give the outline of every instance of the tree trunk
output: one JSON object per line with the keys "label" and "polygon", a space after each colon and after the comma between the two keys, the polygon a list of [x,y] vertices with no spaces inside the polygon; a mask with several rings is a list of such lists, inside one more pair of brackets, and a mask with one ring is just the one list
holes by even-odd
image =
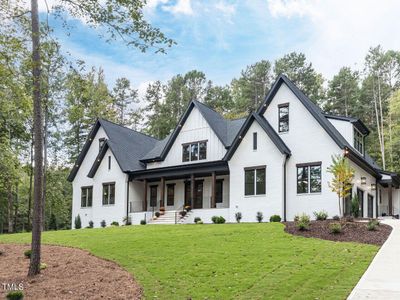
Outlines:
{"label": "tree trunk", "polygon": [[19,186],[17,181],[16,185],[15,196],[15,201],[14,210],[15,208],[14,215],[14,231],[17,231],[18,218],[19,202]]}
{"label": "tree trunk", "polygon": [[8,214],[7,219],[8,217],[8,233],[13,233],[14,231],[14,227],[13,208],[13,199],[12,186],[11,182],[8,182],[7,185],[7,190],[8,208]]}
{"label": "tree trunk", "polygon": [[28,203],[27,222],[27,229],[30,230],[31,230],[32,226],[31,225],[31,212],[32,200],[33,180],[33,151],[34,143],[33,128],[32,126],[31,139],[30,157],[30,161],[29,176],[30,176],[29,181],[29,188]]}
{"label": "tree trunk", "polygon": [[[46,199],[46,195],[47,173],[47,159],[48,137],[48,121],[49,113],[48,109],[49,93],[49,86],[48,75],[47,78],[47,82],[45,98],[44,113],[44,161],[43,182],[43,193],[42,198],[43,196],[42,205],[42,231],[46,230],[45,229],[45,219]],[[47,74],[49,74],[49,70],[48,69]]]}
{"label": "tree trunk", "polygon": [[34,203],[32,233],[32,251],[29,269],[28,276],[33,276],[40,273],[41,249],[41,231],[42,203],[43,185],[42,187],[43,171],[43,126],[41,100],[41,68],[40,45],[39,17],[38,12],[38,4],[37,0],[31,0],[31,15],[32,37],[32,64],[33,86],[33,106],[34,142],[34,193],[33,197]]}
{"label": "tree trunk", "polygon": [[341,198],[339,195],[338,199],[339,207],[339,215],[342,219],[343,216],[341,206]]}

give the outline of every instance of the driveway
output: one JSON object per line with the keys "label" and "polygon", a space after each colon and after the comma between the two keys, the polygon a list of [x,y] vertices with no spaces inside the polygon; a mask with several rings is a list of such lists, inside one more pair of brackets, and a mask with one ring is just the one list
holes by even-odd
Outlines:
{"label": "driveway", "polygon": [[383,223],[392,226],[393,230],[387,241],[385,242],[360,280],[347,299],[353,300],[356,299],[383,299],[388,300],[393,299],[400,300],[400,220],[386,219],[381,221]]}

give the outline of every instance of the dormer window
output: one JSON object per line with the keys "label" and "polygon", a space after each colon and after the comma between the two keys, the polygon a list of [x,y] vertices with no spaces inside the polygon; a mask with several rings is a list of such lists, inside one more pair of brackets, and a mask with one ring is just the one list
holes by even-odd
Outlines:
{"label": "dormer window", "polygon": [[362,154],[364,154],[364,137],[359,130],[354,127],[354,148]]}
{"label": "dormer window", "polygon": [[99,141],[99,153],[102,148],[106,140],[105,138],[100,138]]}
{"label": "dormer window", "polygon": [[201,160],[205,160],[207,157],[207,141],[199,141],[201,142],[196,142],[185,144],[182,145],[182,161],[184,162]]}
{"label": "dormer window", "polygon": [[278,105],[278,111],[279,123],[279,127],[278,129],[279,133],[284,133],[289,131],[289,103],[284,103],[286,104],[282,104]]}

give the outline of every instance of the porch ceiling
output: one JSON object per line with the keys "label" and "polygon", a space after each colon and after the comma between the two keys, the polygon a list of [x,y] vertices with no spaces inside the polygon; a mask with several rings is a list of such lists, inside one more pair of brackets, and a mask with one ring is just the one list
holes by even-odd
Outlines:
{"label": "porch ceiling", "polygon": [[130,180],[143,180],[145,179],[150,181],[159,179],[163,177],[168,180],[169,179],[182,179],[189,178],[192,174],[196,177],[209,176],[214,172],[218,175],[225,175],[229,174],[229,169],[227,161],[213,161],[215,162],[210,162],[190,164],[175,166],[149,169],[132,172],[129,173]]}

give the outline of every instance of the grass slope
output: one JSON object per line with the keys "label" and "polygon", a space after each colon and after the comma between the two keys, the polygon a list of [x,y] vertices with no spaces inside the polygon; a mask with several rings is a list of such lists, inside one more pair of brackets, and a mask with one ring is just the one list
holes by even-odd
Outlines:
{"label": "grass slope", "polygon": [[[191,225],[183,226],[135,226],[100,229],[85,229],[69,231],[46,232],[42,235],[44,243],[73,246],[88,250],[95,255],[115,261],[132,273],[143,287],[146,298],[171,299],[256,299],[345,299],[357,282],[378,250],[377,246],[351,243],[337,243],[328,241],[291,236],[283,231],[283,225],[278,223],[258,224]],[[30,243],[30,234],[0,235],[0,242],[9,243]]]}

